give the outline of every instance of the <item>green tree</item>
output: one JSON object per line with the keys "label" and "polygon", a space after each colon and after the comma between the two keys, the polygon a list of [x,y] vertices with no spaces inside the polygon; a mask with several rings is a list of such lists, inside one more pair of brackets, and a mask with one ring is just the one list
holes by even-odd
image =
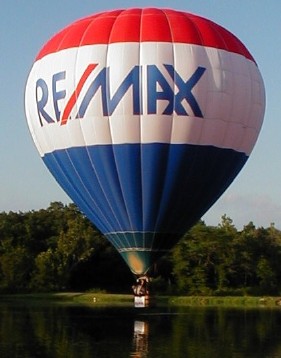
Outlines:
{"label": "green tree", "polygon": [[200,222],[190,230],[176,246],[173,252],[173,258],[174,266],[173,273],[180,293],[197,294],[209,294],[211,291],[214,279],[213,279],[215,256],[215,247],[212,238],[215,230],[211,227],[207,227],[204,222]]}
{"label": "green tree", "polygon": [[56,254],[59,259],[58,274],[59,281],[63,284],[67,286],[69,282],[73,269],[82,262],[88,260],[92,255],[94,251],[95,243],[94,239],[95,237],[95,233],[93,229],[85,219],[81,216],[78,216],[74,219],[68,220],[67,224],[67,228],[65,232],[61,232],[58,239],[57,245]]}
{"label": "green tree", "polygon": [[257,266],[257,272],[256,272],[259,283],[260,289],[262,293],[267,294],[272,293],[276,293],[277,287],[276,275],[275,274],[268,259],[262,256],[258,261]]}
{"label": "green tree", "polygon": [[31,286],[32,290],[39,291],[56,291],[61,289],[60,284],[58,280],[58,268],[59,262],[56,253],[50,248],[38,254],[35,260],[35,269],[31,281]]}
{"label": "green tree", "polygon": [[17,247],[12,250],[8,251],[4,253],[0,256],[0,286],[2,291],[10,292],[14,292],[27,291],[29,287],[28,286],[31,271],[33,267],[33,259],[29,253],[25,248],[21,247]]}

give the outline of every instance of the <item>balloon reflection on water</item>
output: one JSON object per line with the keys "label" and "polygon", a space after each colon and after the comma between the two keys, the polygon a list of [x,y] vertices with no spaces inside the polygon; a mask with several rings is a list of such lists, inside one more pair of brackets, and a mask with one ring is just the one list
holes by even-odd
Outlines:
{"label": "balloon reflection on water", "polygon": [[144,358],[148,357],[148,337],[149,331],[148,333],[149,326],[148,322],[136,320],[134,323],[133,347],[132,352],[130,356],[132,358]]}

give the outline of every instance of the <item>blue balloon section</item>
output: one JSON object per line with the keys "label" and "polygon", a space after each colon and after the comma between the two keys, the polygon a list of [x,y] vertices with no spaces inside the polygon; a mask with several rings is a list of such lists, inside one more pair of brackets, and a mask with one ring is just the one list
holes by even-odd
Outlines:
{"label": "blue balloon section", "polygon": [[123,144],[121,145],[99,145],[86,147],[70,148],[66,150],[58,150],[44,156],[43,160],[58,182],[85,214],[105,235],[116,248],[136,274],[141,274],[146,272],[155,260],[172,247],[178,240],[208,209],[221,195],[233,180],[245,163],[248,157],[244,154],[230,149],[222,149],[211,146],[205,146],[182,144]]}

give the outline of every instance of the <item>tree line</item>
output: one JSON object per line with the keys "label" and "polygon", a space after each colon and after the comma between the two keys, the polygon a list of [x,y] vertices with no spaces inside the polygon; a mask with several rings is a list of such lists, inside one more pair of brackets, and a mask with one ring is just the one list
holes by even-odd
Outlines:
{"label": "tree line", "polygon": [[[130,293],[134,278],[123,260],[117,252],[88,219],[82,215],[74,204],[64,205],[59,202],[53,202],[48,208],[36,211],[0,213],[0,293],[43,292],[70,290],[103,290],[113,292],[126,292]],[[193,295],[281,295],[281,233],[272,223],[269,228],[256,227],[251,221],[240,231],[235,228],[231,219],[224,215],[219,226],[208,226],[201,220],[192,229],[187,232],[170,253],[163,257],[152,267],[151,274],[154,278],[152,282],[152,289],[159,293]]]}

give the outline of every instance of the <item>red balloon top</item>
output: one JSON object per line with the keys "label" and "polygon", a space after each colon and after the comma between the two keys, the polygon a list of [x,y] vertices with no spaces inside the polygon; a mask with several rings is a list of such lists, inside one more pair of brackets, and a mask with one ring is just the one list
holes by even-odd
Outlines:
{"label": "red balloon top", "polygon": [[108,11],[92,15],[74,22],[58,33],[50,40],[44,46],[36,57],[37,60],[49,54],[65,49],[82,46],[96,44],[105,44],[121,42],[163,42],[186,43],[216,48],[239,54],[253,61],[255,61],[247,49],[239,39],[227,30],[215,23],[205,18],[185,12],[168,9],[146,8],[144,9],[135,8],[131,9]]}

